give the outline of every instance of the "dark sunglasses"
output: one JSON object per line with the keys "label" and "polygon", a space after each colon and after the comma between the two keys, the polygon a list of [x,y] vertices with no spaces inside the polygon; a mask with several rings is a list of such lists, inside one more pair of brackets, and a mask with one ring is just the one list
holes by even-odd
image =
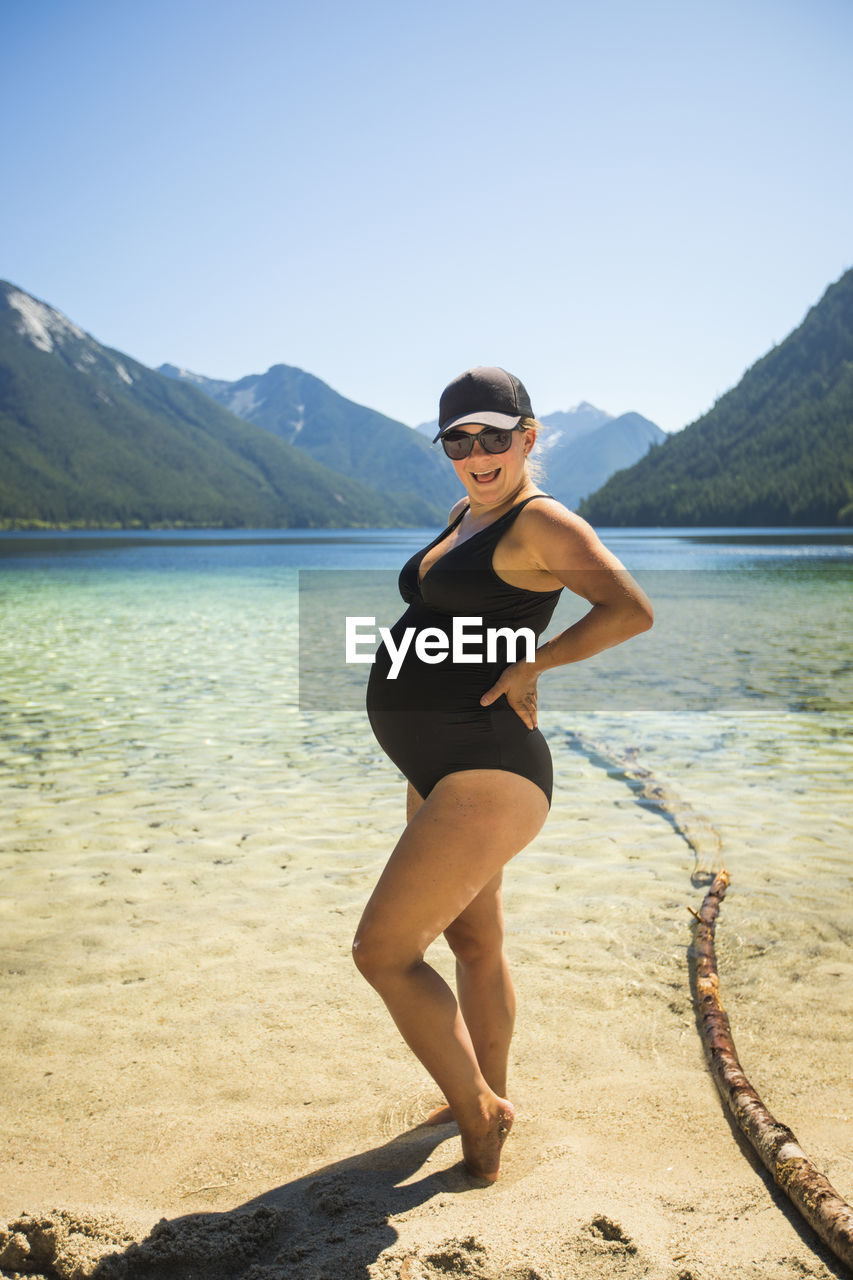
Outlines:
{"label": "dark sunglasses", "polygon": [[506,430],[491,426],[471,434],[460,431],[451,431],[441,437],[441,442],[447,456],[453,460],[462,460],[471,454],[475,440],[479,442],[484,451],[490,454],[501,454],[509,450],[513,432],[522,429],[518,426]]}

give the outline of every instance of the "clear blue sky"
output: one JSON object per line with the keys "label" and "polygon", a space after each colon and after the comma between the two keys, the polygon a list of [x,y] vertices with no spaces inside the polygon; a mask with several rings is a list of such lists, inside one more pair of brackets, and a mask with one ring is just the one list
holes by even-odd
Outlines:
{"label": "clear blue sky", "polygon": [[234,379],[280,362],[306,368],[349,397],[412,424],[435,416],[437,395],[448,380],[473,363],[502,364],[523,378],[541,415],[586,399],[615,414],[635,408],[671,431],[696,418],[775,342],[781,341],[853,259],[853,5],[847,0],[455,0],[151,0],[135,5],[99,0],[5,0],[1,13],[4,193],[0,210],[0,275],[57,307],[94,336],[152,366],[169,361],[210,376]]}

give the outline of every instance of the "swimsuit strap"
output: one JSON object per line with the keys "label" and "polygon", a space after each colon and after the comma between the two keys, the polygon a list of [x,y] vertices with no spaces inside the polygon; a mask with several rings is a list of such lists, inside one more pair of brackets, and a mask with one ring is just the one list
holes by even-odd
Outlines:
{"label": "swimsuit strap", "polygon": [[[483,528],[480,532],[485,533],[490,529],[502,526],[508,519],[511,524],[524,507],[530,502],[539,498],[552,498],[552,495],[542,493],[532,495],[511,507],[491,524]],[[455,529],[463,517],[470,509],[470,503],[446,530],[448,534]]]}
{"label": "swimsuit strap", "polygon": [[491,569],[491,558],[496,544],[524,507],[531,501],[540,497],[552,497],[547,494],[534,494],[513,506],[490,524],[475,532],[468,538],[443,553],[421,577],[420,570],[421,563],[425,555],[444,541],[454,531],[470,508],[470,504],[466,505],[448,527],[423,549],[410,558],[400,573],[399,586],[404,599],[408,601],[421,594],[421,585],[437,565],[448,555],[453,555],[455,564],[459,567],[459,556],[464,557],[467,568]]}
{"label": "swimsuit strap", "polygon": [[530,502],[540,498],[552,498],[552,495],[542,493],[532,495],[510,508],[506,515],[519,512]]}

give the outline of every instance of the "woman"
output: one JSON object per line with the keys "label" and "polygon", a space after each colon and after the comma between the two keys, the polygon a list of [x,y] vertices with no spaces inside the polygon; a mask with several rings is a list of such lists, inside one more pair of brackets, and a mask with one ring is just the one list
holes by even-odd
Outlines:
{"label": "woman", "polygon": [[[528,462],[538,432],[528,395],[520,381],[502,369],[480,367],[460,375],[441,395],[438,436],[467,494],[452,508],[448,528],[407,563],[400,576],[400,591],[410,607],[390,633],[395,660],[384,645],[376,655],[368,687],[368,711],[377,739],[408,779],[407,825],[363,913],[353,948],[356,965],[384,1000],[402,1035],[448,1100],[429,1119],[457,1121],[468,1172],[491,1183],[499,1176],[501,1148],[515,1115],[506,1095],[506,1072],[516,1004],[503,949],[502,866],[533,839],[544,824],[551,798],[551,755],[537,727],[537,681],[543,670],[582,660],[651,626],[652,609],[644,594],[587,524],[537,487]],[[504,655],[471,645],[453,654],[453,621],[482,619],[485,628],[527,628],[540,637],[565,586],[592,605],[582,619],[519,661],[504,636]],[[458,998],[424,959],[425,950],[443,932],[455,956]]]}

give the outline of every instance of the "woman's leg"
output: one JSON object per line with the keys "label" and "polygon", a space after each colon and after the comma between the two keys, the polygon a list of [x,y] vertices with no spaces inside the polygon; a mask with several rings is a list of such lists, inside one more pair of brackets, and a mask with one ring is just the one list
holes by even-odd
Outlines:
{"label": "woman's leg", "polygon": [[456,982],[460,1008],[470,1034],[480,1068],[490,1087],[500,1096],[505,1096],[509,1050],[514,1026],[516,1006],[515,995],[503,946],[504,935],[501,887],[502,870],[484,888],[472,902],[445,931],[445,936],[456,958]]}
{"label": "woman's leg", "polygon": [[[503,947],[504,921],[501,890],[503,874],[502,869],[445,931],[445,936],[456,958],[457,993],[463,1018],[469,1031],[480,1068],[487,1082],[498,1096],[505,1097],[509,1049],[515,1020],[515,995]],[[407,822],[411,820],[424,801],[409,781],[407,785]],[[449,1107],[442,1106],[431,1112],[427,1122],[436,1125],[452,1119]]]}
{"label": "woman's leg", "polygon": [[[515,1016],[515,995],[503,947],[503,916],[501,896],[502,871],[445,931],[445,936],[456,957],[456,984],[460,1007],[482,1074],[493,1091],[500,1097],[506,1096],[507,1067]],[[437,1125],[454,1120],[451,1108],[446,1104],[435,1107],[425,1118],[424,1124]]]}
{"label": "woman's leg", "polygon": [[515,774],[488,770],[472,770],[445,776],[414,814],[390,858],[366,908],[353,946],[356,964],[384,999],[402,1035],[442,1090],[459,1125],[466,1163],[471,1171],[492,1181],[498,1175],[501,1143],[512,1122],[512,1107],[484,1078],[470,1034],[451,989],[422,958],[429,944],[467,909],[510,858],[536,836],[547,814],[547,800],[537,785]]}
{"label": "woman's leg", "polygon": [[423,803],[423,799],[419,793],[410,782],[407,782],[406,811],[406,822],[408,823]]}

